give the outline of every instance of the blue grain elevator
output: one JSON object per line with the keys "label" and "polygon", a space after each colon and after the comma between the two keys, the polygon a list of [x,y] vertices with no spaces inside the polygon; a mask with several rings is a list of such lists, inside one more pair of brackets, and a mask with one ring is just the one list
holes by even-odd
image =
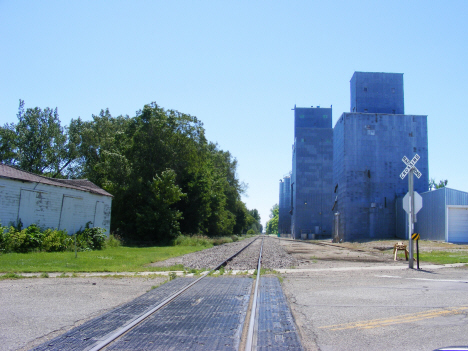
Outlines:
{"label": "blue grain elevator", "polygon": [[286,174],[280,181],[279,186],[279,195],[280,193],[279,201],[279,207],[278,230],[278,234],[290,234],[291,230],[291,216],[290,212],[291,204],[291,174]]}
{"label": "blue grain elevator", "polygon": [[408,190],[408,180],[398,177],[406,166],[402,161],[403,155],[411,159],[416,153],[421,157],[416,166],[423,175],[420,179],[415,178],[414,189],[421,193],[427,191],[429,182],[428,161],[427,115],[404,115],[403,74],[391,73],[355,72],[351,80],[351,112],[342,114],[334,127],[333,136],[334,143],[333,148],[334,238],[350,241],[391,238],[396,237],[396,198],[404,195]]}
{"label": "blue grain elevator", "polygon": [[294,238],[317,238],[323,236],[331,237],[333,213],[331,210],[333,191],[333,140],[332,117],[332,108],[313,107],[309,108],[300,108],[294,107],[294,140],[292,160],[292,172],[290,181],[291,197],[290,211],[291,219],[291,228],[290,232]]}

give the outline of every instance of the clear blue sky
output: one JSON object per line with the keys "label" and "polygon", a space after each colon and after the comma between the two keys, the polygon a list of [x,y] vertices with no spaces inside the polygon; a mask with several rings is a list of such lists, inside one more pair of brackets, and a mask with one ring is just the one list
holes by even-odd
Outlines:
{"label": "clear blue sky", "polygon": [[293,142],[293,106],[333,106],[333,123],[345,112],[349,111],[349,81],[354,71],[404,73],[405,109],[406,114],[428,115],[430,179],[448,179],[450,188],[468,191],[468,120],[463,104],[468,98],[468,1],[254,1],[10,1],[0,0],[0,123],[15,122],[19,99],[24,99],[27,107],[57,107],[63,126],[76,117],[88,120],[102,109],[109,108],[112,115],[133,115],[146,104],[155,101],[165,109],[174,109],[196,116],[203,121],[209,141],[218,142],[221,148],[229,151],[238,159],[238,178],[250,185],[244,200],[250,209],[258,209],[265,224],[270,209],[278,200],[279,179],[291,169],[291,146]]}

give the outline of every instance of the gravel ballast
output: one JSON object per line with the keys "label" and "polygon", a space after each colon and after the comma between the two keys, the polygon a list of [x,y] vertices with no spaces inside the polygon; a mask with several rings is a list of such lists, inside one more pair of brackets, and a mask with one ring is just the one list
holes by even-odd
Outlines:
{"label": "gravel ballast", "polygon": [[[257,268],[258,258],[262,237],[255,237],[232,243],[225,244],[201,251],[192,253],[151,264],[151,266],[168,267],[172,265],[182,264],[185,267],[191,269],[212,269],[216,267],[220,264],[227,258],[233,255],[242,248],[256,239],[252,244],[229,262],[227,264],[225,270],[249,270]],[[262,262],[262,267],[267,269],[284,268],[292,268],[296,263],[295,259],[285,251],[278,239],[273,237],[264,237],[264,244]]]}

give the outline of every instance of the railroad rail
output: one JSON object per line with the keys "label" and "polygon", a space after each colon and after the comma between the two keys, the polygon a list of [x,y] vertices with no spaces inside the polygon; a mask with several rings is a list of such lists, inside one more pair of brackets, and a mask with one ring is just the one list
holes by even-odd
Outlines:
{"label": "railroad rail", "polygon": [[261,263],[263,247],[263,242],[264,238],[262,236],[262,244],[260,250],[257,267],[257,275],[256,279],[254,295],[252,304],[251,313],[247,338],[246,343],[245,351],[252,351],[254,346],[254,333],[255,323],[257,315],[256,316],[257,308],[258,290],[260,278],[261,270]]}
{"label": "railroad rail", "polygon": [[[198,278],[177,279],[145,294],[132,301],[83,324],[34,349],[38,351],[53,350],[83,350],[87,351],[110,350],[164,350],[168,349],[187,350],[267,350],[273,345],[275,349],[302,350],[291,313],[277,277],[260,277],[265,236],[259,236],[243,247],[233,255],[225,259],[212,270],[205,272]],[[242,260],[256,255],[257,245],[252,245],[260,239],[255,282],[249,277],[225,277],[221,278],[209,277],[210,273],[221,268],[233,259]],[[251,247],[245,256],[238,257],[247,247]]]}
{"label": "railroad rail", "polygon": [[[257,237],[234,254],[222,262],[217,266],[211,270],[206,272],[200,277],[196,280],[178,291],[156,306],[150,310],[143,314],[132,322],[124,327],[118,330],[106,339],[95,346],[88,351],[99,351],[103,349],[108,345],[139,324],[157,311],[165,306],[175,299],[178,296],[205,278],[211,273],[219,269],[224,266],[230,261],[237,256],[247,248],[259,238]],[[260,265],[261,259],[261,251],[260,249],[259,263]],[[262,238],[262,248],[263,246],[263,236]],[[257,276],[259,276],[259,270],[256,271],[258,272]],[[246,351],[251,349],[252,348],[246,349]],[[253,339],[253,332],[251,337]]]}

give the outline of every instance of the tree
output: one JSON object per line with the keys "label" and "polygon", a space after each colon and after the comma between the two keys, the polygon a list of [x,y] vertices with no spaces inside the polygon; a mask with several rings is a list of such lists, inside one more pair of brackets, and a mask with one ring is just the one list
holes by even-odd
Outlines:
{"label": "tree", "polygon": [[279,212],[279,208],[278,204],[275,204],[271,209],[270,217],[271,219],[267,222],[266,229],[266,233],[269,234],[277,234],[278,232],[278,226]]}
{"label": "tree", "polygon": [[260,222],[261,220],[260,216],[257,209],[251,209],[253,210],[248,210],[248,217],[247,222],[248,224],[247,229],[248,233],[249,231],[254,233],[257,234],[261,233],[263,231],[263,227]]}
{"label": "tree", "polygon": [[261,231],[260,219],[256,210],[249,211],[241,200],[241,195],[246,187],[236,176],[237,160],[227,151],[220,150],[217,145],[206,140],[203,125],[196,117],[173,110],[165,110],[153,102],[144,106],[134,117],[124,116],[113,117],[108,109],[102,110],[89,121],[84,121],[80,118],[72,119],[68,128],[61,128],[56,109],[24,109],[24,102],[20,101],[18,125],[10,124],[0,128],[0,156],[3,162],[15,165],[32,172],[52,176],[65,176],[71,178],[87,178],[113,195],[111,229],[131,240],[140,241],[168,241],[179,233],[194,234],[203,234],[211,236],[245,233],[249,229]]}
{"label": "tree", "polygon": [[431,178],[429,184],[429,189],[432,190],[439,189],[444,187],[448,184],[448,180],[440,180],[438,184],[436,182],[434,178]]}
{"label": "tree", "polygon": [[67,166],[77,157],[77,152],[73,144],[68,137],[67,131],[62,128],[57,110],[57,108],[53,109],[47,107],[43,110],[39,107],[24,109],[24,100],[20,100],[18,112],[17,116],[18,120],[17,124],[8,124],[0,129],[0,156],[3,163],[16,166],[26,171],[38,174],[45,174],[55,177],[65,176],[61,173],[66,170]]}
{"label": "tree", "polygon": [[155,176],[152,181],[148,183],[146,187],[148,191],[138,195],[148,198],[143,201],[144,205],[139,207],[136,217],[137,222],[136,225],[138,231],[139,237],[151,241],[167,241],[174,238],[180,234],[179,222],[183,214],[173,206],[184,197],[186,196],[175,183],[176,179],[176,175],[173,170],[167,169],[160,174]]}

